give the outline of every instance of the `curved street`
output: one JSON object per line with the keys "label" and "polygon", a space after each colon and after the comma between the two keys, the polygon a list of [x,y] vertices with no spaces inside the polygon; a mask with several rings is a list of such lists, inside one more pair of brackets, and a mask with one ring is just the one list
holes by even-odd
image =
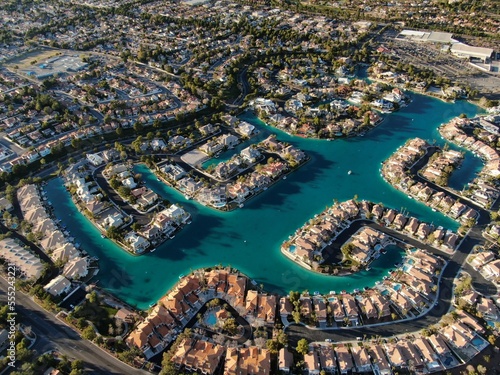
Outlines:
{"label": "curved street", "polygon": [[[104,351],[90,342],[81,338],[76,332],[57,319],[53,314],[46,311],[38,305],[28,296],[18,291],[16,294],[16,311],[19,322],[32,327],[32,331],[37,335],[37,340],[33,348],[39,354],[49,351],[54,350],[69,357],[71,359],[80,359],[84,361],[86,369],[90,370],[90,373],[100,375],[108,375],[112,374],[121,375],[125,374],[136,375],[141,375],[148,374],[148,372],[132,368]],[[4,278],[0,277],[0,299],[3,303],[7,297],[5,291],[9,289],[7,282]]]}

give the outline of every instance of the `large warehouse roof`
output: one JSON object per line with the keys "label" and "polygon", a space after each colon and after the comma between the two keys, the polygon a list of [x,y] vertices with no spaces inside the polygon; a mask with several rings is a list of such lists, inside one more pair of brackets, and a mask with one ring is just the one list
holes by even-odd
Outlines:
{"label": "large warehouse roof", "polygon": [[429,42],[442,43],[444,44],[449,43],[453,43],[458,42],[453,39],[451,33],[439,32],[427,32],[412,30],[403,30],[398,36],[397,38],[411,40],[421,42]]}
{"label": "large warehouse roof", "polygon": [[451,48],[451,52],[458,55],[467,56],[486,58],[491,57],[492,53],[493,53],[493,49],[487,48],[470,46],[462,43],[454,43]]}

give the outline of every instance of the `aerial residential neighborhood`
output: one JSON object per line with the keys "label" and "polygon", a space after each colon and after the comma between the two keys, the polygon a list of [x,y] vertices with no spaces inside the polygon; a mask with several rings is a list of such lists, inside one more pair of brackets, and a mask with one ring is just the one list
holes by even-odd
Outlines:
{"label": "aerial residential neighborhood", "polygon": [[471,2],[461,0],[410,2],[343,1],[117,0],[30,1],[4,0],[0,5],[0,264],[0,373],[12,375],[155,374],[161,375],[382,374],[500,374],[500,90],[500,3],[490,0]]}

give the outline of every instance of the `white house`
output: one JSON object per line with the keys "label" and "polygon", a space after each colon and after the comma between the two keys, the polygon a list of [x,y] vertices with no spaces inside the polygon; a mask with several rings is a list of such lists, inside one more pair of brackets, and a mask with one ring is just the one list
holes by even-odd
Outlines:
{"label": "white house", "polygon": [[145,251],[149,246],[150,245],[149,241],[142,237],[138,235],[133,231],[130,232],[125,235],[124,239],[126,243],[128,243],[135,253],[141,253]]}
{"label": "white house", "polygon": [[46,292],[54,296],[58,296],[69,291],[71,287],[71,283],[67,278],[62,275],[60,275],[53,279],[45,286],[43,288]]}

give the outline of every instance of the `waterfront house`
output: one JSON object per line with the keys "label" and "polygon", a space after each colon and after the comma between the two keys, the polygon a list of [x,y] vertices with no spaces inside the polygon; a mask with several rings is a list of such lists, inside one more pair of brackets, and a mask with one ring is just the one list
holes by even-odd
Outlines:
{"label": "waterfront house", "polygon": [[269,163],[263,166],[261,172],[259,173],[269,176],[269,177],[274,179],[276,178],[285,172],[287,168],[286,164],[280,161],[274,161],[276,162]]}
{"label": "waterfront house", "polygon": [[232,302],[233,306],[243,306],[244,297],[246,289],[246,278],[237,274],[232,273],[227,275],[227,292],[226,292],[228,296],[232,297]]}
{"label": "waterfront house", "polygon": [[101,212],[106,208],[106,205],[102,202],[98,200],[94,199],[86,203],[85,206],[89,212],[93,215],[97,215]]}
{"label": "waterfront house", "polygon": [[284,319],[291,315],[293,311],[293,306],[290,301],[289,297],[284,297],[280,298],[280,314],[282,319]]}
{"label": "waterfront house", "polygon": [[311,314],[313,310],[313,308],[311,300],[309,297],[301,297],[300,300],[300,312],[302,316],[307,318],[310,317]]}
{"label": "waterfront house", "polygon": [[102,222],[104,229],[109,229],[107,228],[113,227],[118,228],[123,225],[124,221],[123,220],[123,215],[119,212],[114,211],[110,214],[109,214],[104,218]]}
{"label": "waterfront house", "polygon": [[319,359],[316,352],[312,351],[304,355],[304,369],[307,374],[312,375],[319,375],[320,371],[320,366]]}
{"label": "waterfront house", "polygon": [[398,292],[393,292],[395,293],[391,293],[390,298],[393,303],[394,303],[395,307],[399,309],[399,310],[403,315],[407,315],[407,314],[410,310],[412,308],[411,304],[403,295]]}
{"label": "waterfront house", "polygon": [[39,222],[37,221],[42,221],[48,218],[48,216],[45,210],[42,206],[39,206],[23,213],[24,218],[27,222],[32,223]]}
{"label": "waterfront house", "polygon": [[239,143],[239,139],[235,136],[231,134],[224,134],[220,137],[219,138],[219,142],[224,146],[231,148],[235,146]]}
{"label": "waterfront house", "polygon": [[162,232],[168,235],[169,234],[175,230],[175,226],[174,222],[171,217],[170,217],[163,212],[159,212],[155,217],[153,221],[153,225],[156,227]]}
{"label": "waterfront house", "polygon": [[261,174],[255,171],[249,175],[247,180],[246,183],[249,187],[255,191],[261,190],[263,188],[267,186],[271,183],[271,179],[267,176]]}
{"label": "waterfront house", "polygon": [[445,246],[446,246],[451,249],[455,249],[456,243],[457,239],[458,241],[458,237],[455,233],[449,232],[447,232],[446,236],[445,234],[444,242]]}
{"label": "waterfront house", "polygon": [[337,359],[340,372],[340,374],[344,375],[349,373],[353,368],[354,366],[352,358],[350,353],[347,347],[341,344],[335,348],[335,351]]}
{"label": "waterfront house", "polygon": [[374,305],[370,299],[366,297],[357,297],[357,302],[360,307],[361,312],[365,315],[367,319],[374,319],[378,317],[378,313]]}
{"label": "waterfront house", "polygon": [[434,236],[435,240],[435,242],[439,242],[438,243],[443,240],[445,234],[445,230],[441,227],[439,227],[431,234]]}
{"label": "waterfront house", "polygon": [[161,233],[158,227],[154,225],[149,224],[140,230],[139,233],[140,235],[150,241],[155,240],[160,237]]}
{"label": "waterfront house", "polygon": [[430,285],[434,284],[433,283],[433,279],[432,276],[424,272],[416,267],[410,267],[412,268],[408,271],[409,275],[413,276],[414,277],[425,282]]}
{"label": "waterfront house", "polygon": [[321,326],[322,323],[326,323],[327,316],[327,312],[325,303],[322,298],[313,298],[314,304],[314,308],[316,315],[316,317]]}
{"label": "waterfront house", "polygon": [[375,292],[376,293],[371,294],[370,298],[372,302],[377,308],[379,312],[378,314],[380,319],[381,318],[386,317],[391,315],[389,302],[381,295],[379,293]]}
{"label": "waterfront house", "polygon": [[75,247],[72,243],[64,243],[63,245],[55,249],[51,252],[50,251],[50,256],[53,261],[63,261],[65,262],[80,256],[80,253]]}
{"label": "waterfront house", "polygon": [[255,127],[247,122],[243,121],[242,121],[235,127],[235,131],[239,134],[244,137],[249,137],[254,133]]}
{"label": "waterfront house", "polygon": [[258,304],[258,292],[254,290],[249,290],[247,293],[245,305],[246,310],[246,314],[252,316],[255,314]]}
{"label": "waterfront house", "polygon": [[190,215],[183,209],[177,205],[176,204],[172,204],[171,206],[164,210],[159,213],[162,214],[168,217],[172,220],[178,225],[184,223],[189,219]]}
{"label": "waterfront house", "polygon": [[396,216],[397,212],[395,210],[391,209],[387,209],[384,214],[383,219],[386,225],[390,225],[394,220]]}
{"label": "waterfront house", "polygon": [[43,238],[40,242],[40,245],[46,252],[54,250],[63,246],[66,244],[66,240],[62,232],[58,230],[55,231],[50,233],[48,237]]}
{"label": "waterfront house", "polygon": [[411,235],[415,234],[415,233],[417,230],[419,225],[419,221],[416,218],[412,217],[408,220],[408,222],[404,228],[404,231],[410,234]]}
{"label": "waterfront house", "polygon": [[277,305],[276,296],[272,295],[265,295],[259,294],[259,300],[257,317],[270,324],[274,324]]}
{"label": "waterfront house", "polygon": [[59,296],[70,291],[71,287],[71,283],[67,278],[62,275],[59,275],[53,279],[47,284],[43,287],[44,291],[45,291],[55,297]]}
{"label": "waterfront house", "polygon": [[203,183],[199,181],[197,181],[190,177],[186,177],[178,181],[177,186],[180,190],[187,194],[194,195],[197,191],[203,187]]}
{"label": "waterfront house", "polygon": [[77,279],[83,277],[85,277],[88,273],[89,261],[88,257],[75,257],[77,258],[70,259],[64,267],[63,272],[64,276],[70,279]]}
{"label": "waterfront house", "polygon": [[433,228],[430,225],[426,223],[421,223],[418,228],[416,233],[419,238],[421,239],[425,239],[429,235]]}
{"label": "waterfront house", "polygon": [[183,300],[184,297],[181,292],[177,291],[178,292],[172,292],[163,297],[160,301],[161,304],[173,314],[173,316],[179,320],[182,320],[187,313],[189,309],[187,305]]}
{"label": "waterfront house", "polygon": [[397,214],[392,224],[394,225],[397,230],[402,230],[407,222],[408,219],[403,215],[401,214]]}
{"label": "waterfront house", "polygon": [[32,231],[35,233],[41,233],[44,237],[49,235],[57,230],[57,228],[52,219],[48,218],[34,223],[33,222],[33,226]]}
{"label": "waterfront house", "polygon": [[261,156],[261,154],[259,150],[251,146],[249,146],[241,151],[240,154],[244,161],[245,161],[249,163],[255,163]]}
{"label": "waterfront house", "polygon": [[451,213],[452,217],[457,218],[461,215],[462,212],[466,210],[467,206],[464,204],[457,201],[456,201],[450,209],[450,215]]}
{"label": "waterfront house", "polygon": [[423,298],[420,294],[413,290],[403,285],[399,291],[403,297],[410,301],[413,305],[419,309],[421,309],[425,304],[425,302]]}
{"label": "waterfront house", "polygon": [[139,254],[144,252],[150,245],[150,242],[146,239],[144,237],[140,236],[135,232],[134,231],[130,231],[125,235],[124,240],[132,249],[135,253]]}
{"label": "waterfront house", "polygon": [[198,196],[198,200],[203,204],[210,205],[217,208],[225,207],[227,203],[226,186],[214,186],[210,188],[203,188],[199,190]]}
{"label": "waterfront house", "polygon": [[344,294],[342,300],[343,305],[347,316],[349,320],[355,323],[358,321],[358,312],[355,301],[353,296],[349,294]]}
{"label": "waterfront house", "polygon": [[384,211],[384,209],[381,205],[375,204],[372,209],[372,213],[374,218],[376,219],[380,219]]}
{"label": "waterfront house", "polygon": [[166,177],[172,180],[177,181],[181,179],[187,175],[186,171],[183,168],[176,164],[167,164],[160,168],[160,172],[161,170],[164,174],[165,172]]}
{"label": "waterfront house", "polygon": [[331,308],[335,322],[339,323],[343,322],[346,316],[343,308],[342,308],[340,300],[337,298],[333,299],[335,300],[329,301],[329,305]]}
{"label": "waterfront house", "polygon": [[131,189],[134,189],[137,185],[133,177],[129,177],[122,180],[122,185]]}

